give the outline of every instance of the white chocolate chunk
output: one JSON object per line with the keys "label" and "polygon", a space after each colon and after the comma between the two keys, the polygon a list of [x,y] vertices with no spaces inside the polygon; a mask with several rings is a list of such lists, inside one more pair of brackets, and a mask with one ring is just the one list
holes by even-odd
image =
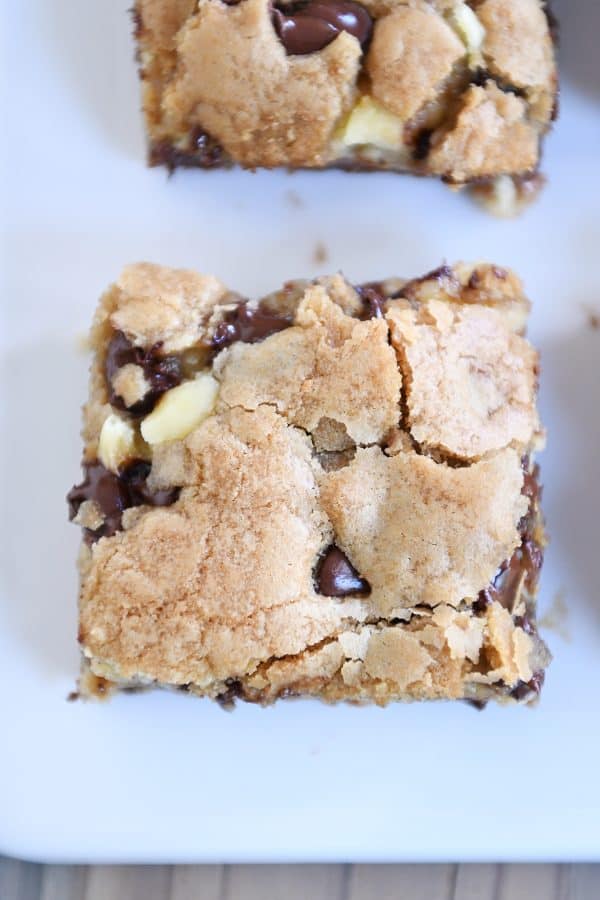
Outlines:
{"label": "white chocolate chunk", "polygon": [[461,39],[470,53],[475,53],[479,51],[483,43],[485,36],[485,30],[474,11],[465,2],[459,2],[451,11],[448,16],[449,23]]}
{"label": "white chocolate chunk", "polygon": [[403,120],[389,112],[370,97],[365,95],[356,104],[345,121],[340,127],[336,136],[345,146],[364,145],[371,145],[384,149],[395,149],[401,146],[402,140]]}
{"label": "white chocolate chunk", "polygon": [[184,438],[212,413],[215,407],[219,384],[209,373],[201,373],[193,380],[182,384],[170,390],[163,395],[152,412],[141,422],[141,434],[150,445]]}
{"label": "white chocolate chunk", "polygon": [[518,195],[516,185],[510,175],[501,175],[494,179],[486,204],[487,208],[496,216],[504,218],[514,217],[518,210]]}
{"label": "white chocolate chunk", "polygon": [[112,412],[103,423],[99,438],[98,451],[98,456],[103,465],[108,469],[116,473],[120,465],[135,455],[135,447],[136,439],[135,432],[130,423]]}

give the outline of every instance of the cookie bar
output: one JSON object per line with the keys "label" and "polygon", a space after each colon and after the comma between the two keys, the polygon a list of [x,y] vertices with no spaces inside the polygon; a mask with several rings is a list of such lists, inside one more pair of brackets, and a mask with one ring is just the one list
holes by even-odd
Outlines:
{"label": "cookie bar", "polygon": [[538,356],[523,335],[529,307],[515,274],[493,265],[443,267],[415,280],[392,279],[354,286],[340,275],[290,283],[256,302],[234,293],[214,277],[147,264],[129,266],[101,300],[93,326],[90,395],[84,410],[84,479],[68,494],[71,518],[83,528],[79,639],[84,657],[80,693],[99,696],[117,688],[156,686],[176,688],[229,703],[236,697],[265,704],[293,694],[366,703],[443,698],[527,703],[538,696],[549,655],[536,630],[535,595],[544,542],[536,452],[544,442],[536,406]]}
{"label": "cookie bar", "polygon": [[436,176],[455,186],[473,183],[497,212],[508,213],[533,196],[539,183],[540,142],[556,112],[557,80],[552,34],[554,21],[544,0],[316,0],[297,2],[262,0],[136,0],[134,16],[151,164],[213,168],[237,163],[245,167],[340,168],[356,170],[389,170]]}

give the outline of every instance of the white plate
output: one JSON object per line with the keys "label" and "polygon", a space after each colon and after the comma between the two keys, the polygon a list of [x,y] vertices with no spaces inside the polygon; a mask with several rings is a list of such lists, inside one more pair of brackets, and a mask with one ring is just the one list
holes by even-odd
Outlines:
{"label": "white plate", "polygon": [[[0,852],[44,860],[112,861],[600,859],[600,811],[598,690],[600,671],[599,541],[600,333],[589,327],[587,307],[600,313],[600,135],[599,4],[592,0],[564,1],[562,118],[546,149],[544,166],[552,181],[537,205],[516,222],[496,221],[437,183],[383,175],[181,172],[171,179],[145,166],[126,0],[23,0],[3,6],[6,43],[3,114],[10,133],[2,148],[5,210],[2,369],[2,571],[0,626]],[[541,407],[551,440],[542,461],[551,542],[542,584],[542,610],[564,590],[571,639],[547,632],[555,657],[538,710],[489,708],[482,714],[463,704],[395,706],[385,709],[328,708],[315,702],[287,702],[266,710],[242,705],[231,715],[208,702],[165,693],[119,697],[108,705],[66,703],[77,673],[75,557],[80,534],[66,519],[65,493],[79,474],[79,406],[85,395],[86,359],[77,349],[100,292],[126,262],[145,258],[212,272],[254,296],[289,278],[342,268],[355,281],[391,274],[417,275],[443,259],[491,259],[517,268],[535,302],[530,335],[543,352]],[[329,259],[320,266],[312,260],[317,240],[326,244]]]}

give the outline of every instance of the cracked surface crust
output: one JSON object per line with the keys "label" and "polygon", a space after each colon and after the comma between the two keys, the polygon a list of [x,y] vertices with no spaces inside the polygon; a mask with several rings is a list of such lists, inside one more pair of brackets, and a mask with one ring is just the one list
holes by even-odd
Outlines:
{"label": "cracked surface crust", "polygon": [[[134,15],[151,163],[209,167],[237,163],[249,168],[278,166],[388,169],[437,175],[454,184],[493,179],[501,175],[524,176],[536,171],[540,156],[540,140],[549,127],[555,109],[557,78],[552,39],[544,0],[396,0],[362,0],[373,22],[372,37],[362,42],[344,29],[326,47],[299,55],[287,52],[274,27],[269,0],[240,0],[236,3],[208,0],[137,0]],[[353,115],[366,100],[374,103],[367,118]],[[279,8],[291,9],[284,0]]]}
{"label": "cracked surface crust", "polygon": [[[486,265],[445,267],[411,282],[395,278],[370,286],[380,299],[376,317],[368,318],[364,298],[340,275],[289,284],[260,301],[261,312],[285,317],[287,326],[258,340],[250,334],[220,350],[213,337],[244,300],[213,277],[142,264],[128,267],[102,298],[93,324],[90,396],[84,411],[84,461],[95,465],[101,456],[107,418],[118,416],[135,434],[135,455],[145,460],[145,500],[171,490],[170,500],[126,507],[117,533],[100,539],[103,507],[92,496],[80,505],[76,521],[89,530],[81,551],[80,639],[84,661],[80,693],[99,697],[118,687],[168,686],[230,702],[237,697],[263,703],[296,694],[362,702],[445,698],[526,702],[537,696],[539,678],[550,657],[535,628],[535,581],[517,566],[517,585],[510,595],[481,598],[528,541],[541,552],[544,541],[532,456],[544,441],[536,410],[537,355],[522,335],[528,308],[518,279],[506,270]],[[116,331],[139,347],[178,356],[184,384],[208,373],[218,385],[216,400],[204,419],[181,437],[145,443],[139,417],[110,405],[104,360]],[[327,596],[316,574],[320,561],[334,545],[370,587],[369,593]],[[165,407],[177,386],[159,397],[155,409]],[[136,381],[135,364],[128,363],[122,379]]]}

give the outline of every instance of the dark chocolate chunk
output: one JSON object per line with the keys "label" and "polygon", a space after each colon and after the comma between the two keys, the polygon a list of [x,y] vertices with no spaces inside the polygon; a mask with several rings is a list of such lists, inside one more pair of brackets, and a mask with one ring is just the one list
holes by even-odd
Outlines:
{"label": "dark chocolate chunk", "polygon": [[482,67],[477,67],[473,72],[471,76],[470,83],[476,86],[480,87],[484,87],[487,81],[491,79],[491,76],[488,70]]}
{"label": "dark chocolate chunk", "polygon": [[364,320],[374,318],[383,318],[385,310],[385,305],[387,300],[381,284],[376,282],[362,284],[354,287],[363,302],[364,306],[363,314],[359,317]]}
{"label": "dark chocolate chunk", "polygon": [[[181,361],[175,356],[161,356],[159,353],[162,343],[157,343],[148,350],[134,346],[122,332],[116,332],[108,346],[105,362],[105,373],[111,406],[124,410],[135,416],[143,416],[150,412],[162,394],[181,383],[182,377]],[[117,371],[128,363],[140,366],[150,387],[147,393],[140,401],[129,407],[126,406],[123,400],[114,390],[112,380]]]}
{"label": "dark chocolate chunk", "polygon": [[86,542],[92,543],[102,537],[112,536],[121,529],[122,515],[125,509],[140,505],[165,506],[174,503],[179,495],[179,488],[151,492],[146,484],[151,467],[146,461],[132,460],[116,474],[106,469],[100,461],[84,464],[84,479],[81,484],[74,486],[67,496],[70,521],[76,516],[82,503],[88,500],[96,501],[104,517],[104,523],[96,530],[85,529]]}
{"label": "dark chocolate chunk", "polygon": [[354,594],[370,594],[371,588],[368,581],[360,577],[356,570],[342,551],[333,544],[327,550],[317,566],[316,577],[317,590],[322,595],[334,597],[342,597]]}
{"label": "dark chocolate chunk", "polygon": [[212,341],[213,348],[218,351],[237,341],[248,343],[258,342],[275,333],[292,326],[292,317],[284,316],[268,310],[260,305],[253,307],[246,301],[241,303],[234,309],[226,314],[222,322],[217,326]]}
{"label": "dark chocolate chunk", "polygon": [[480,274],[477,269],[474,269],[469,279],[467,286],[470,290],[471,289],[475,290],[479,288],[481,282],[481,278]]}
{"label": "dark chocolate chunk", "polygon": [[310,0],[301,3],[273,7],[272,13],[273,25],[288,55],[302,55],[321,50],[335,39],[341,31],[345,31],[357,38],[364,49],[372,34],[372,20],[366,9],[352,0]]}
{"label": "dark chocolate chunk", "polygon": [[84,464],[85,477],[81,484],[74,486],[67,496],[70,521],[74,518],[83,502],[89,500],[95,501],[104,516],[104,523],[100,528],[93,532],[94,539],[104,536],[111,536],[120,529],[122,513],[129,505],[129,493],[126,485],[122,478],[106,469],[98,460],[97,462]]}
{"label": "dark chocolate chunk", "polygon": [[519,701],[539,695],[543,686],[545,678],[545,674],[543,669],[534,673],[530,681],[526,682],[520,681],[510,693],[512,697]]}
{"label": "dark chocolate chunk", "polygon": [[130,499],[129,506],[148,505],[159,507],[171,505],[177,498],[179,494],[179,488],[174,488],[152,491],[148,488],[147,479],[151,470],[151,464],[143,460],[133,460],[119,472],[121,479],[126,483]]}

